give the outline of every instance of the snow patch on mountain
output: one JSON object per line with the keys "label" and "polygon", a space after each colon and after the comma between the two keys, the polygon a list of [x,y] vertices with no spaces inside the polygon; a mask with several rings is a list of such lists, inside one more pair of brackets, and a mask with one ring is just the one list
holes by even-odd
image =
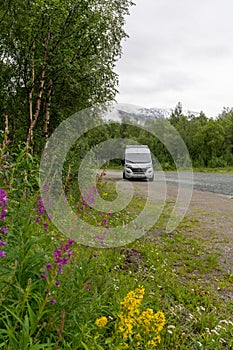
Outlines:
{"label": "snow patch on mountain", "polygon": [[[174,109],[156,108],[147,108],[140,106],[128,104],[117,103],[117,104],[111,106],[106,114],[105,113],[104,119],[108,121],[122,122],[126,118],[132,121],[136,121],[140,124],[144,124],[148,119],[153,120],[162,119],[166,119],[170,117]],[[189,116],[193,115],[197,115],[200,113],[190,111],[186,110],[188,111],[183,111],[183,114]]]}

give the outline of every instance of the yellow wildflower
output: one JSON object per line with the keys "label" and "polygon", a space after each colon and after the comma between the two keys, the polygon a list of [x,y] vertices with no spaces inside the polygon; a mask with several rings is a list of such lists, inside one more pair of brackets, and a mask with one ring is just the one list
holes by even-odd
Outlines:
{"label": "yellow wildflower", "polygon": [[149,347],[153,347],[153,348],[157,346],[160,342],[161,340],[160,336],[158,336],[152,340],[150,340],[147,342],[147,346]]}
{"label": "yellow wildflower", "polygon": [[163,312],[161,311],[159,311],[154,315],[153,320],[155,325],[156,325],[158,333],[159,332],[163,329],[166,319],[165,321],[165,316]]}
{"label": "yellow wildflower", "polygon": [[142,338],[141,334],[139,333],[138,332],[135,336],[136,341],[137,340],[141,340]]}
{"label": "yellow wildflower", "polygon": [[155,314],[152,309],[148,308],[144,311],[140,310],[142,300],[144,296],[144,287],[139,287],[134,290],[129,292],[125,298],[121,303],[120,311],[118,315],[119,318],[118,331],[121,334],[122,340],[126,342],[130,340],[135,345],[139,347],[143,344],[147,346],[148,350],[157,347],[161,340],[159,333],[163,329],[165,322],[165,316],[163,312],[159,311]]}
{"label": "yellow wildflower", "polygon": [[121,302],[122,308],[127,312],[129,316],[132,316],[139,313],[139,307],[143,298],[144,294],[144,288],[142,287],[138,287],[140,288],[136,288],[135,291],[130,291],[125,298],[123,302]]}
{"label": "yellow wildflower", "polygon": [[95,323],[97,327],[98,326],[100,328],[104,327],[108,322],[108,321],[107,317],[103,316],[101,317],[97,319],[96,319]]}

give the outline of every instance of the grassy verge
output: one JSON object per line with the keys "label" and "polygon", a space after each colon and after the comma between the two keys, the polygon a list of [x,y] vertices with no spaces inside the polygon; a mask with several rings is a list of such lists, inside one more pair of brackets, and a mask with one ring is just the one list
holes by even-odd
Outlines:
{"label": "grassy verge", "polygon": [[[5,256],[1,260],[0,286],[1,290],[0,313],[0,349],[9,350],[58,349],[89,350],[106,349],[193,349],[229,349],[233,347],[233,309],[232,302],[223,292],[233,290],[233,276],[222,274],[219,264],[218,255],[207,248],[202,237],[192,233],[199,232],[199,222],[187,216],[175,231],[169,234],[164,231],[173,202],[168,202],[161,216],[153,228],[141,238],[123,247],[103,249],[80,245],[72,241],[69,236],[63,237],[48,219],[45,209],[46,204],[35,195],[29,198],[17,200],[9,193],[7,207],[8,212],[1,222],[1,228],[9,228],[0,238],[8,243],[4,247]],[[90,197],[85,201],[71,203],[79,215],[94,225],[124,225],[135,217],[144,207],[145,200],[136,196],[127,208],[115,215],[99,217],[99,213],[90,210]],[[98,192],[103,199],[110,201],[116,197],[115,185],[111,181],[99,185]],[[166,320],[164,325],[163,314]]]}

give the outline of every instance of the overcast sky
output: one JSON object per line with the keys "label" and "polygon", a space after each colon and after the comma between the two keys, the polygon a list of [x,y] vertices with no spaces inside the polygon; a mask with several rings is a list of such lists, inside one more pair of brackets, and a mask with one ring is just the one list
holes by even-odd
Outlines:
{"label": "overcast sky", "polygon": [[140,105],[144,107],[174,108],[179,101],[183,104],[183,108],[198,112],[202,110],[209,117],[215,117],[222,111],[223,107],[233,107],[233,0],[133,0],[137,5],[130,9],[131,14],[126,19],[126,24],[125,28],[130,37],[123,44],[123,54],[117,65],[116,71],[119,75],[120,84],[117,102]]}

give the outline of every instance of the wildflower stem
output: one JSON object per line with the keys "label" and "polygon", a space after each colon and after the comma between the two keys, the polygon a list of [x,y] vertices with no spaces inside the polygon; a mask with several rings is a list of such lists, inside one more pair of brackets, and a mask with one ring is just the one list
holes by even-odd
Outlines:
{"label": "wildflower stem", "polygon": [[59,345],[61,341],[62,337],[62,333],[64,329],[65,317],[65,311],[63,308],[61,315],[61,323],[58,336],[58,339],[56,343],[56,347],[55,350],[58,350],[59,349]]}

